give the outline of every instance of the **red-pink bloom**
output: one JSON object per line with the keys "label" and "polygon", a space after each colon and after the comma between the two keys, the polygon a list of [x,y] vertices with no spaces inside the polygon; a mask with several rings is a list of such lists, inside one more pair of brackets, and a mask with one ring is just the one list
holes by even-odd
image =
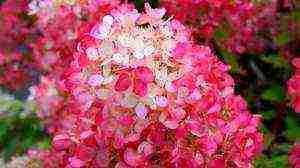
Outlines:
{"label": "red-pink bloom", "polygon": [[[250,114],[244,100],[233,92],[234,82],[228,73],[229,67],[220,61],[212,52],[209,47],[196,45],[191,39],[189,30],[182,25],[176,20],[162,20],[165,9],[153,9],[147,4],[145,13],[140,13],[130,5],[123,5],[114,9],[98,22],[87,22],[92,25],[88,31],[83,31],[78,41],[77,50],[62,73],[50,75],[53,80],[45,81],[39,86],[34,89],[38,93],[35,97],[37,102],[52,102],[43,100],[55,97],[61,106],[49,108],[47,103],[40,103],[40,108],[51,114],[41,118],[47,119],[51,118],[54,123],[50,132],[54,135],[52,153],[58,157],[60,167],[167,167],[225,167],[232,165],[239,167],[250,167],[255,155],[261,151],[262,143],[262,137],[257,128],[260,122],[258,117]],[[47,165],[50,158],[42,158]],[[148,28],[140,24],[149,23]],[[48,87],[42,85],[48,82]]]}
{"label": "red-pink bloom", "polygon": [[295,110],[296,112],[300,113],[300,58],[295,58],[292,63],[293,63],[294,67],[295,67],[294,74],[291,79],[287,82],[288,88],[288,94],[291,96],[292,100],[292,106]]}
{"label": "red-pink bloom", "polygon": [[66,134],[58,134],[60,135],[56,135],[53,139],[52,145],[54,148],[54,149],[59,151],[62,150],[66,149],[71,145],[71,141],[69,136]]}
{"label": "red-pink bloom", "polygon": [[34,41],[34,36],[36,29],[31,26],[32,22],[31,18],[26,15],[27,5],[28,1],[26,0],[21,1],[15,0],[7,0],[1,3],[0,10],[0,16],[1,14],[0,23],[1,24],[0,31],[0,51],[1,55],[0,62],[1,73],[0,78],[0,85],[12,90],[15,90],[27,87],[26,84],[31,78],[33,73],[31,72],[35,71],[35,63],[32,59],[30,49],[28,43]]}
{"label": "red-pink bloom", "polygon": [[[174,17],[193,30],[193,37],[197,40],[205,40],[205,44],[211,42],[216,43],[219,47],[228,49],[230,51],[240,54],[247,52],[261,52],[268,46],[268,42],[257,34],[262,31],[267,31],[274,34],[277,30],[277,16],[276,1],[254,2],[246,0],[231,2],[224,0],[169,0],[161,0],[161,6],[167,9],[167,14]],[[221,36],[215,36],[215,34],[219,35],[221,31]]]}
{"label": "red-pink bloom", "polygon": [[33,50],[33,58],[37,67],[44,72],[48,73],[53,77],[59,76],[70,63],[72,59],[72,53],[78,48],[83,48],[85,47],[83,43],[79,46],[77,46],[78,41],[84,40],[87,42],[86,36],[81,36],[82,32],[85,32],[108,12],[121,2],[117,0],[109,1],[105,0],[79,1],[74,1],[74,4],[70,1],[58,1],[48,0],[42,1],[34,0],[29,3],[29,14],[37,17],[38,18],[34,25],[39,29],[41,34],[36,41],[30,44]]}
{"label": "red-pink bloom", "polygon": [[289,154],[289,162],[290,166],[292,166],[294,168],[299,168],[300,166],[300,145],[296,143],[290,151]]}

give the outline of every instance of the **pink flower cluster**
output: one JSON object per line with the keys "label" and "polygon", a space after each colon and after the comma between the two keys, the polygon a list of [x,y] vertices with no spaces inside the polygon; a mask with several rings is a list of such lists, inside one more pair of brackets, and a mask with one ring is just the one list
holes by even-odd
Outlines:
{"label": "pink flower cluster", "polygon": [[[162,0],[161,2],[163,7],[167,9],[168,13],[193,29],[194,37],[197,39],[204,39],[208,42],[212,42],[219,45],[219,47],[226,48],[230,51],[240,54],[247,52],[262,52],[267,47],[267,43],[266,39],[258,34],[262,32],[274,35],[277,25],[276,1],[272,0],[262,1],[257,1],[255,2],[247,0],[232,1],[224,0]],[[214,34],[222,31],[222,37],[217,39],[216,40]]]}
{"label": "pink flower cluster", "polygon": [[68,1],[46,0],[42,1],[34,0],[29,3],[29,13],[37,17],[37,21],[35,25],[40,31],[41,35],[32,45],[34,58],[38,64],[39,68],[40,69],[45,72],[51,72],[50,76],[57,76],[63,71],[64,67],[68,66],[72,58],[72,54],[76,49],[76,41],[80,32],[83,32],[90,28],[91,24],[96,22],[115,6],[119,4],[119,0],[107,1],[109,0],[75,1]]}
{"label": "pink flower cluster", "polygon": [[32,71],[40,71],[44,73],[51,72],[52,77],[61,72],[66,65],[70,62],[72,53],[76,50],[76,42],[79,32],[85,31],[92,23],[98,20],[114,6],[119,4],[118,0],[69,1],[47,0],[20,1],[18,0],[7,0],[0,6],[0,21],[1,25],[0,32],[0,43],[2,47],[0,50],[0,65],[1,71],[0,80],[0,84],[10,89],[15,90],[24,87],[26,83],[32,79]]}
{"label": "pink flower cluster", "polygon": [[65,124],[70,124],[69,118],[66,110],[62,110],[64,109],[64,99],[62,95],[57,90],[55,81],[49,77],[42,76],[39,84],[30,88],[31,93],[30,97],[28,97],[29,102],[30,101],[34,100],[35,105],[37,103],[39,108],[36,112],[39,118],[43,119],[43,124],[46,126],[48,133],[54,134],[57,129],[61,129],[68,126]]}
{"label": "pink flower cluster", "polygon": [[32,88],[32,96],[38,103],[40,107],[40,117],[52,118],[49,123],[58,123],[49,130],[54,136],[52,143],[52,151],[40,154],[44,162],[44,167],[114,167],[118,168],[137,167],[207,167],[218,168],[231,166],[244,168],[251,167],[253,157],[261,152],[263,138],[258,129],[260,117],[249,113],[245,102],[241,97],[234,94],[234,81],[227,72],[229,67],[217,59],[208,47],[196,45],[190,39],[190,31],[175,19],[162,19],[166,12],[166,9],[152,9],[147,3],[145,13],[140,13],[131,6],[123,5],[114,9],[108,14],[101,18],[101,22],[92,22],[93,26],[89,31],[81,33],[72,59],[62,74],[52,79],[44,77],[40,85]]}
{"label": "pink flower cluster", "polygon": [[0,67],[1,71],[0,78],[0,85],[3,85],[10,89],[15,90],[22,87],[25,83],[30,77],[29,73],[29,69],[32,68],[30,61],[29,49],[26,43],[32,41],[28,37],[28,35],[34,33],[30,26],[30,19],[26,18],[27,0],[20,1],[16,0],[6,0],[0,7],[0,44]]}
{"label": "pink flower cluster", "polygon": [[294,64],[295,70],[294,75],[292,77],[287,83],[288,87],[288,92],[292,99],[292,106],[295,110],[296,112],[300,113],[300,58],[294,58],[294,60],[292,62],[293,66]]}
{"label": "pink flower cluster", "polygon": [[289,156],[289,163],[292,167],[293,168],[299,168],[300,166],[300,144],[296,143],[291,150]]}

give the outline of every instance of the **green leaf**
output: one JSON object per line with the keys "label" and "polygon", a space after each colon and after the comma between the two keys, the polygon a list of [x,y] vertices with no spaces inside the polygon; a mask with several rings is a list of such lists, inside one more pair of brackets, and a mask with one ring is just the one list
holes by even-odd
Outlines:
{"label": "green leaf", "polygon": [[4,156],[3,156],[5,161],[8,161],[13,154],[15,153],[17,146],[17,142],[18,142],[17,138],[12,138],[14,139],[10,139],[10,142],[9,140],[8,144],[5,145],[3,151]]}
{"label": "green leaf", "polygon": [[38,143],[38,148],[41,149],[50,149],[51,145],[51,139],[49,138],[44,138],[44,140]]}
{"label": "green leaf", "polygon": [[274,156],[282,154],[287,154],[289,152],[293,145],[288,143],[280,143],[282,144],[278,144],[276,147],[276,151],[275,151],[271,154]]}
{"label": "green leaf", "polygon": [[264,144],[265,148],[268,148],[271,144],[272,146],[272,142],[274,141],[274,135],[270,133],[265,133],[264,131]]}
{"label": "green leaf", "polygon": [[238,64],[237,56],[236,56],[232,53],[229,52],[225,50],[221,50],[220,52],[222,57],[223,57],[226,63],[230,65],[230,71],[233,73],[239,73],[240,71],[239,62]]}
{"label": "green leaf", "polygon": [[20,154],[20,155],[25,152],[31,147],[35,145],[37,140],[36,141],[35,137],[23,137],[21,138],[22,140],[19,145],[20,147],[19,151],[20,150],[18,154]]}
{"label": "green leaf", "polygon": [[285,93],[283,87],[280,86],[276,84],[275,84],[271,86],[270,87],[263,91],[262,96],[261,94],[262,99],[273,102],[279,102],[283,101],[285,97]]}
{"label": "green leaf", "polygon": [[286,136],[289,140],[293,141],[298,140],[300,140],[300,126],[299,122],[298,122],[296,117],[289,115],[286,118],[285,122],[286,126]]}
{"label": "green leaf", "polygon": [[283,154],[285,155],[273,156],[270,158],[264,155],[262,155],[254,161],[254,167],[257,168],[288,168],[288,156],[287,154]]}
{"label": "green leaf", "polygon": [[292,12],[291,15],[293,16],[294,20],[299,21],[300,21],[300,11],[298,10],[299,11],[296,10]]}
{"label": "green leaf", "polygon": [[228,37],[228,33],[225,31],[219,28],[220,29],[217,29],[214,33],[214,37],[216,40],[220,40],[225,39]]}
{"label": "green leaf", "polygon": [[50,145],[50,141],[48,135],[44,131],[43,125],[41,124],[39,120],[36,116],[30,115],[24,117],[20,117],[20,115],[13,115],[0,119],[0,150],[2,150],[2,157],[7,160],[13,155],[21,155],[29,149],[34,147],[38,147],[41,145],[38,143],[45,141],[42,146],[45,148],[47,147],[47,140]]}
{"label": "green leaf", "polygon": [[4,122],[0,122],[0,139],[3,139],[1,138],[7,135],[5,134],[7,134],[9,130],[9,126]]}
{"label": "green leaf", "polygon": [[266,111],[262,111],[261,113],[265,121],[266,120],[270,120],[274,118],[276,113],[276,111],[274,110],[270,110]]}
{"label": "green leaf", "polygon": [[285,60],[287,59],[282,58],[280,55],[276,54],[271,54],[269,55],[263,55],[259,56],[260,59],[266,63],[270,64],[275,68],[280,68],[289,69],[290,65],[289,67],[289,63]]}
{"label": "green leaf", "polygon": [[17,112],[21,112],[23,109],[23,103],[20,101],[15,101],[13,102],[12,103],[10,107],[9,106],[9,111],[17,113]]}
{"label": "green leaf", "polygon": [[276,37],[275,36],[275,40],[276,44],[281,45],[283,45],[289,42],[290,40],[290,34],[288,32],[284,32],[280,34]]}
{"label": "green leaf", "polygon": [[139,10],[143,9],[144,5],[144,0],[134,0],[134,3],[135,7]]}
{"label": "green leaf", "polygon": [[288,156],[286,155],[280,155],[282,156],[277,156],[272,158],[272,161],[275,168],[284,167],[288,167]]}

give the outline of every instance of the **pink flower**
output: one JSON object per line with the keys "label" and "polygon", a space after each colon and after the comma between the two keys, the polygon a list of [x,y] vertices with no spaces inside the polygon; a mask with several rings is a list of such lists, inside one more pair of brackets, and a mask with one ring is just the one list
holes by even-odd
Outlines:
{"label": "pink flower", "polygon": [[131,86],[132,82],[130,78],[129,74],[125,73],[121,73],[123,74],[120,74],[115,86],[115,90],[120,92],[121,91],[125,91]]}
{"label": "pink flower", "polygon": [[295,67],[295,72],[291,79],[287,82],[288,92],[292,99],[292,106],[295,110],[296,112],[300,112],[300,64],[300,60],[299,58],[295,58],[292,63]]}
{"label": "pink flower", "polygon": [[75,157],[71,157],[73,158],[69,158],[69,162],[71,167],[73,168],[77,168],[84,167],[84,162],[81,160]]}
{"label": "pink flower", "polygon": [[295,167],[293,168],[297,168],[300,167],[300,145],[296,143],[290,151],[289,154],[289,162],[290,166]]}
{"label": "pink flower", "polygon": [[148,84],[154,80],[151,70],[145,67],[138,67],[134,69],[132,73],[131,72],[127,73],[129,72],[122,73],[120,74],[115,86],[115,90],[121,92],[121,91],[125,91],[130,88],[129,87],[133,85],[133,92],[137,95],[142,97],[146,95],[148,90],[147,82]]}
{"label": "pink flower", "polygon": [[56,135],[53,139],[53,142],[52,143],[53,147],[57,150],[62,150],[66,149],[71,145],[71,141],[68,135],[69,134],[58,134],[60,135]]}
{"label": "pink flower", "polygon": [[125,150],[124,154],[123,158],[124,156],[124,160],[128,165],[133,166],[137,166],[141,164],[142,160],[141,154],[140,156],[136,151],[135,151],[132,149],[129,148]]}

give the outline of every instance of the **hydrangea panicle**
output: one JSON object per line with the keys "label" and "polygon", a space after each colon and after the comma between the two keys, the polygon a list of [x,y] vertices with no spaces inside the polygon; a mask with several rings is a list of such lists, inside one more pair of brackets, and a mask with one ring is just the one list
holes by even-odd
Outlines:
{"label": "hydrangea panicle", "polygon": [[[229,67],[220,61],[212,52],[209,47],[196,45],[191,39],[189,30],[178,21],[174,19],[162,19],[165,14],[165,9],[153,9],[147,4],[144,13],[140,13],[130,5],[125,4],[114,9],[97,23],[86,32],[81,33],[77,48],[69,65],[60,76],[53,79],[53,84],[50,79],[42,81],[49,82],[49,86],[36,88],[41,96],[35,96],[37,101],[56,97],[53,101],[59,101],[56,92],[48,93],[54,83],[58,90],[63,92],[64,107],[59,108],[60,113],[67,115],[62,118],[68,118],[67,125],[53,131],[54,136],[52,144],[53,148],[48,152],[54,156],[44,158],[48,154],[39,154],[46,165],[53,159],[58,159],[56,166],[61,167],[181,167],[225,167],[231,165],[238,167],[251,167],[253,157],[262,150],[262,136],[257,129],[260,118],[250,114],[243,99],[233,93],[234,82],[228,73]],[[40,104],[46,107],[50,104]]]}

